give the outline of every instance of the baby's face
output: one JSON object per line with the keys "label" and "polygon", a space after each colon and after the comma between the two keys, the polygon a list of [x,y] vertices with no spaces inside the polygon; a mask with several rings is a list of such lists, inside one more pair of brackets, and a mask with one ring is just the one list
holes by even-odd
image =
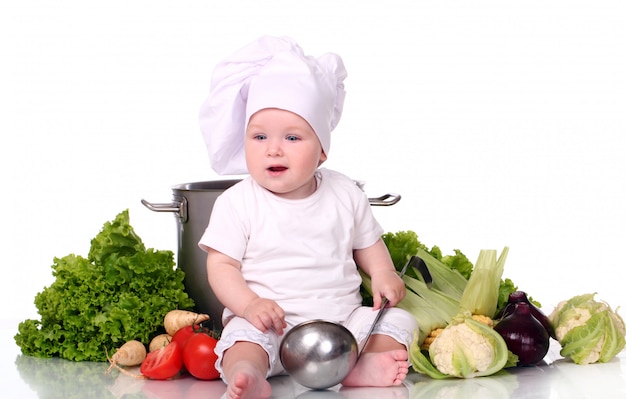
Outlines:
{"label": "baby's face", "polygon": [[245,151],[248,170],[252,178],[268,190],[284,198],[295,199],[305,198],[313,193],[316,188],[314,174],[319,165],[326,159],[319,140],[313,129],[303,118],[296,114],[288,111],[272,108],[267,108],[259,111],[252,115],[248,124],[245,137]]}

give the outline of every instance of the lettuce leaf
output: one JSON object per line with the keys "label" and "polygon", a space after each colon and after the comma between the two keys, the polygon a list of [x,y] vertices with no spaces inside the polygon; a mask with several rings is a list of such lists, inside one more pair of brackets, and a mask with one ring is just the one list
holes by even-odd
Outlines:
{"label": "lettuce leaf", "polygon": [[54,282],[36,295],[35,303],[42,320],[27,319],[19,324],[15,340],[24,355],[43,357],[59,357],[76,361],[106,361],[105,349],[111,351],[132,338],[147,344],[151,338],[162,331],[163,318],[168,311],[174,309],[193,309],[194,303],[184,290],[182,270],[176,268],[172,251],[147,249],[130,224],[128,210],[124,210],[113,221],[105,223],[101,231],[91,242],[91,247],[87,258],[72,254],[59,258],[54,258],[53,270]]}

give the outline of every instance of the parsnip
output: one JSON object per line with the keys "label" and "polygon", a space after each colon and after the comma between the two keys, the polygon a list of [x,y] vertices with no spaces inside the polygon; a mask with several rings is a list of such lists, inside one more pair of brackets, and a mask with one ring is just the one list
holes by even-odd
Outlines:
{"label": "parsnip", "polygon": [[164,327],[167,333],[172,336],[181,328],[191,325],[200,323],[206,321],[210,319],[209,315],[205,314],[201,314],[190,311],[182,310],[175,309],[168,312],[164,319]]}
{"label": "parsnip", "polygon": [[151,341],[149,345],[149,352],[160,349],[167,345],[171,342],[172,338],[172,336],[168,334],[164,333],[166,334],[160,334],[154,337]]}
{"label": "parsnip", "polygon": [[120,368],[116,366],[123,366],[127,367],[140,365],[145,360],[147,353],[144,344],[136,340],[132,340],[125,343],[109,358],[107,353],[107,357],[111,365],[106,372],[110,372],[111,368]]}

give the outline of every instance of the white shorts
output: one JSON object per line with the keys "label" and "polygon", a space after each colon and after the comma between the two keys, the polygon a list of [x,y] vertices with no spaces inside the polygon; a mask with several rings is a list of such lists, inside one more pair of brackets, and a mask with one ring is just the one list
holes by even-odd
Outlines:
{"label": "white shorts", "polygon": [[[278,336],[273,330],[263,333],[242,317],[232,317],[224,327],[221,337],[215,349],[217,356],[216,367],[225,382],[222,367],[223,353],[239,341],[243,341],[255,343],[262,347],[268,355],[269,361],[269,368],[267,377],[286,374],[279,358],[279,349],[282,338],[294,325],[287,320],[288,326],[282,336]],[[409,349],[418,328],[415,318],[405,310],[397,308],[388,308],[374,330],[372,334],[381,334],[391,337]],[[353,311],[347,320],[342,323],[354,336],[360,348],[378,312],[369,307],[359,307]]]}

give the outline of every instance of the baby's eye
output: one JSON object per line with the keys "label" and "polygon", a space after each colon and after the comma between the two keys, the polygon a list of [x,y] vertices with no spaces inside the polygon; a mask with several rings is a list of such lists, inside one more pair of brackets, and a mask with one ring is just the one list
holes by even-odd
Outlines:
{"label": "baby's eye", "polygon": [[255,140],[262,141],[266,139],[268,137],[264,134],[257,134],[253,136],[254,141]]}
{"label": "baby's eye", "polygon": [[297,136],[293,135],[288,135],[286,138],[287,141],[297,141],[300,139]]}

